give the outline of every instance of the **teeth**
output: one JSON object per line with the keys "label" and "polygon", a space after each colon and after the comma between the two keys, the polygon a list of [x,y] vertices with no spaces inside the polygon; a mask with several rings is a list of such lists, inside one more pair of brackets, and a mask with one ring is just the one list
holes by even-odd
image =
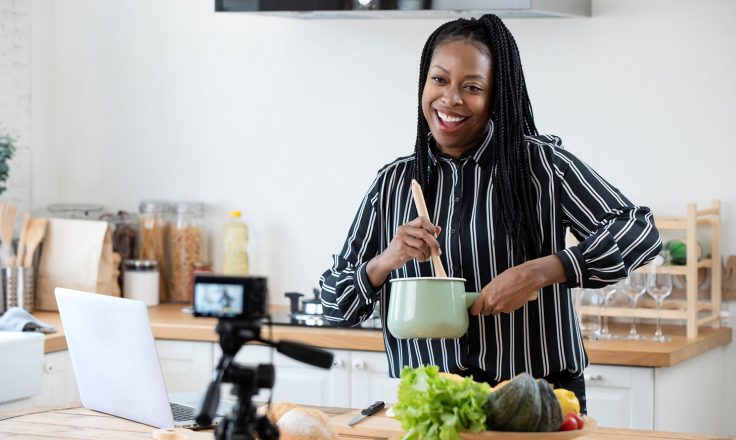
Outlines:
{"label": "teeth", "polygon": [[446,122],[460,122],[467,119],[463,117],[459,117],[451,116],[447,114],[440,111],[437,111],[438,115],[440,119]]}

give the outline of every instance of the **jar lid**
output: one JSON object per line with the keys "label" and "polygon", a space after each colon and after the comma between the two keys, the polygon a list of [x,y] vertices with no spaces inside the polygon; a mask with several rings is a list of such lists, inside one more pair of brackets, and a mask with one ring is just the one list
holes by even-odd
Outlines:
{"label": "jar lid", "polygon": [[139,207],[139,213],[146,214],[161,214],[170,213],[172,210],[172,206],[171,202],[162,200],[145,200],[140,202]]}
{"label": "jar lid", "polygon": [[176,203],[175,209],[178,214],[187,214],[202,215],[204,212],[204,202],[199,202],[181,201]]}
{"label": "jar lid", "polygon": [[55,215],[70,216],[74,218],[87,218],[100,213],[104,210],[104,206],[97,204],[75,203],[61,203],[57,204],[52,204],[47,207],[47,210],[51,213]]}
{"label": "jar lid", "polygon": [[126,259],[124,263],[126,269],[139,270],[153,270],[158,268],[158,261],[154,260],[146,260],[130,259]]}

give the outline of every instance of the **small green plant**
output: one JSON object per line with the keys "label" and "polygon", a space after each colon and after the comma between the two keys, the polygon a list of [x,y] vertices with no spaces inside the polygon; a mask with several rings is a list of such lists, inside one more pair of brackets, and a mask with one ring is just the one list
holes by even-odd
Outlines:
{"label": "small green plant", "polygon": [[14,144],[16,140],[8,134],[0,130],[0,196],[7,189],[5,183],[9,176],[9,162],[14,156],[16,149]]}

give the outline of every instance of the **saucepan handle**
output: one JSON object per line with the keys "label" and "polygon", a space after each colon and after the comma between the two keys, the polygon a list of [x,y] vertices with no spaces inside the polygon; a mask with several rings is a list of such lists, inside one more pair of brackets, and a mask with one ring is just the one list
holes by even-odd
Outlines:
{"label": "saucepan handle", "polygon": [[466,292],[465,301],[466,299],[466,308],[470,308],[473,303],[478,297],[481,294],[478,292]]}

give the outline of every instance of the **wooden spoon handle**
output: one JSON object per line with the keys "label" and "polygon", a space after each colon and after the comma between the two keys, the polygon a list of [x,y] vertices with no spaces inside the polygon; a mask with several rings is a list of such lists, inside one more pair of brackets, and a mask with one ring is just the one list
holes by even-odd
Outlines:
{"label": "wooden spoon handle", "polygon": [[16,261],[18,266],[24,266],[24,262],[25,250],[26,244],[27,232],[30,222],[30,215],[26,212],[23,216],[23,223],[21,229],[21,233],[19,239],[18,246],[17,257]]}
{"label": "wooden spoon handle", "polygon": [[[411,187],[413,197],[417,211],[420,217],[424,217],[431,222],[421,187],[415,179],[412,179]],[[447,276],[438,254],[432,249],[431,254],[432,261],[435,271],[436,276],[439,277],[446,278]]]}

